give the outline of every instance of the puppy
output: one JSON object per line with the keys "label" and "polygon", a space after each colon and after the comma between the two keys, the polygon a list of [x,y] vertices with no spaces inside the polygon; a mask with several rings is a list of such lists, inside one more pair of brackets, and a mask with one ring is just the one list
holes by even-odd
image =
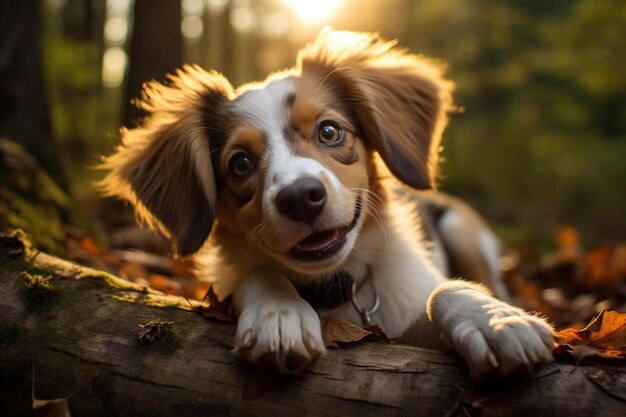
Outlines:
{"label": "puppy", "polygon": [[[465,359],[474,378],[497,372],[504,377],[518,370],[531,370],[551,359],[552,329],[545,321],[493,297],[486,286],[506,297],[498,272],[498,243],[480,219],[465,205],[442,194],[417,192],[434,188],[440,139],[451,107],[453,84],[444,78],[441,64],[406,52],[372,34],[324,31],[298,54],[296,67],[270,76],[263,82],[244,85],[235,90],[222,75],[188,65],[169,78],[169,84],[147,83],[140,105],[149,114],[137,128],[121,130],[122,142],[102,166],[110,171],[100,184],[105,193],[130,200],[143,222],[170,235],[181,255],[197,254],[204,265],[200,277],[211,281],[220,298],[233,293],[233,307],[238,317],[235,350],[252,363],[287,371],[299,370],[325,351],[318,315],[331,314],[359,324],[377,324],[389,336],[403,342],[429,347],[452,347]],[[481,281],[484,285],[445,278],[449,275]]]}

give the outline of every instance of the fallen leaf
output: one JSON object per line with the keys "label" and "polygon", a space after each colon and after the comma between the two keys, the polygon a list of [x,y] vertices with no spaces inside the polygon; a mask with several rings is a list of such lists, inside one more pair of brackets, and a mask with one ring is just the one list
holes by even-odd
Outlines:
{"label": "fallen leaf", "polygon": [[213,287],[214,286],[210,286],[206,294],[203,299],[209,301],[209,307],[227,317],[232,317],[231,310],[232,298],[232,294],[228,295],[224,300],[220,301]]}
{"label": "fallen leaf", "polygon": [[580,241],[578,232],[574,227],[563,225],[556,228],[553,233],[554,239],[559,248],[559,257],[561,261],[576,260],[580,254]]}
{"label": "fallen leaf", "polygon": [[391,343],[393,340],[386,335],[378,325],[372,325],[364,327],[364,330],[368,331],[371,333],[368,337],[368,338],[372,338],[378,341],[386,343]]}
{"label": "fallen leaf", "polygon": [[209,300],[209,305],[206,307],[198,306],[194,306],[188,298],[184,295],[183,295],[193,310],[198,313],[204,318],[208,320],[215,320],[223,322],[228,322],[232,323],[236,321],[235,318],[230,315],[230,307],[232,296],[229,296],[221,302],[218,299],[212,287],[210,287],[204,296],[202,300]]}
{"label": "fallen leaf", "polygon": [[595,287],[605,285],[611,285],[618,277],[612,273],[611,266],[611,260],[613,253],[612,248],[608,245],[604,245],[585,254],[578,272],[577,280],[581,284],[586,286]]}
{"label": "fallen leaf", "polygon": [[201,314],[203,318],[210,320],[212,319],[223,322],[235,322],[236,320],[232,317],[228,315],[224,314],[220,311],[210,306],[206,307],[207,308],[201,307],[194,307],[194,309]]}
{"label": "fallen leaf", "polygon": [[326,347],[338,347],[338,343],[348,343],[357,342],[372,334],[372,332],[347,321],[341,320],[333,316],[325,316],[321,318],[322,336],[324,343]]}
{"label": "fallen leaf", "polygon": [[79,240],[79,247],[86,252],[93,255],[100,255],[103,251],[94,241],[91,237],[87,236],[86,236]]}
{"label": "fallen leaf", "polygon": [[41,400],[33,398],[32,403],[32,408],[34,412],[36,417],[72,417],[68,407],[67,400],[63,398],[64,399]]}
{"label": "fallen leaf", "polygon": [[32,364],[32,390],[31,394],[32,402],[32,406],[35,416],[40,417],[72,417],[68,405],[67,400],[79,392],[87,386],[88,386],[95,382],[100,376],[98,373],[91,381],[64,398],[60,398],[48,400],[43,400],[35,398],[35,372],[34,361]]}
{"label": "fallen leaf", "polygon": [[557,354],[562,354],[567,353],[579,363],[584,359],[588,357],[596,357],[622,359],[626,358],[626,314],[610,311],[602,310],[602,312],[589,323],[588,326],[581,330],[577,330],[569,328],[560,331],[556,333],[556,337],[560,344],[552,351]]}

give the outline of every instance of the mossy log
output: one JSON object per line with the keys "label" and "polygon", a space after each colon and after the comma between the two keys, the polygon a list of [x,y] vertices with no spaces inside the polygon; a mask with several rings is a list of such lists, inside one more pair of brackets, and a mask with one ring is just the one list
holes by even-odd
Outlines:
{"label": "mossy log", "polygon": [[[468,379],[468,369],[454,353],[378,342],[365,342],[332,349],[299,376],[279,379],[249,368],[232,353],[235,326],[231,323],[208,321],[195,312],[184,298],[165,295],[97,271],[19,246],[15,239],[5,238],[0,245],[0,414],[4,416],[31,415],[31,388],[39,399],[63,398],[83,386],[68,402],[73,415],[116,416],[189,416],[204,415],[290,416],[294,415],[355,416],[396,416],[405,415],[438,416],[474,415],[489,416],[623,416],[626,409],[626,373],[624,367],[612,363],[587,366],[559,363],[550,364],[531,379],[503,384],[478,384]],[[170,335],[148,343],[138,342],[138,327],[152,320],[172,322],[164,332]]]}

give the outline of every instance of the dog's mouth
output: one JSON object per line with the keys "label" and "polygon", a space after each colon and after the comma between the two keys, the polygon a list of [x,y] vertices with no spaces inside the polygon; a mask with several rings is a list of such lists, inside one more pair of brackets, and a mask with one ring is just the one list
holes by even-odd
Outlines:
{"label": "dog's mouth", "polygon": [[362,207],[361,195],[358,195],[356,200],[354,216],[350,224],[342,228],[338,228],[320,231],[316,231],[299,242],[288,252],[289,256],[301,262],[315,262],[325,260],[330,258],[337,254],[343,247],[347,240],[346,236],[356,225],[361,215]]}

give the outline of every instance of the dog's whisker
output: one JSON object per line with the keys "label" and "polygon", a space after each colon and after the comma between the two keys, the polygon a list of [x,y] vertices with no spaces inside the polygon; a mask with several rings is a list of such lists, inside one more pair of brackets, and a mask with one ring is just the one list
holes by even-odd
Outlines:
{"label": "dog's whisker", "polygon": [[361,209],[373,218],[379,227],[383,236],[385,243],[385,247],[389,246],[388,234],[384,224],[385,224],[380,211],[384,206],[384,200],[377,194],[370,190],[359,188],[352,188],[348,190],[356,195],[363,194],[367,203],[361,202]]}

